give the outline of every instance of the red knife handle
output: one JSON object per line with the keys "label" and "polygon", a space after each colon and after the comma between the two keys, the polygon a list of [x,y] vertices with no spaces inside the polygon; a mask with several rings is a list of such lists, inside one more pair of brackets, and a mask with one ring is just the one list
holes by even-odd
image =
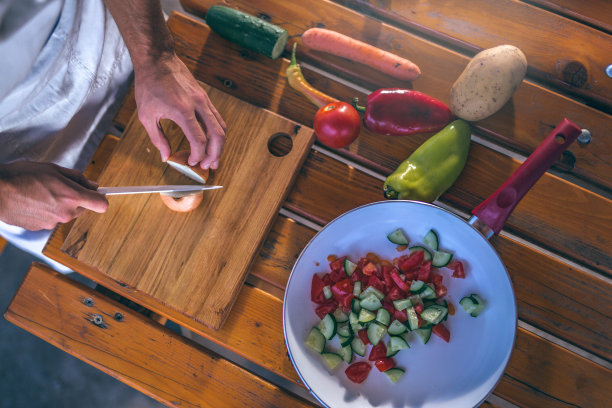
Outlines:
{"label": "red knife handle", "polygon": [[500,188],[473,210],[472,214],[476,216],[498,234],[512,211],[527,192],[536,182],[552,165],[567,148],[581,133],[581,129],[565,117],[558,125]]}

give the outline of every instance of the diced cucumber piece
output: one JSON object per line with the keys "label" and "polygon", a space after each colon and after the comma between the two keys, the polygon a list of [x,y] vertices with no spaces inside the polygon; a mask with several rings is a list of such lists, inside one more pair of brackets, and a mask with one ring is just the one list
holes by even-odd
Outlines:
{"label": "diced cucumber piece", "polygon": [[435,300],[437,297],[435,291],[435,289],[428,284],[426,284],[422,291],[419,294],[422,299]]}
{"label": "diced cucumber piece", "polygon": [[437,267],[443,267],[447,265],[451,260],[453,256],[453,254],[448,252],[442,251],[437,251],[434,255],[431,262],[432,266]]}
{"label": "diced cucumber piece", "polygon": [[357,267],[357,264],[354,263],[347,258],[344,261],[344,267],[346,274],[350,277],[353,273]]}
{"label": "diced cucumber piece", "polygon": [[352,325],[357,324],[359,323],[359,319],[357,313],[356,313],[352,311],[349,314],[349,323]]}
{"label": "diced cucumber piece", "polygon": [[390,313],[385,309],[381,307],[377,312],[376,321],[384,325],[384,326],[388,326],[390,322]]}
{"label": "diced cucumber piece", "polygon": [[358,317],[359,323],[367,323],[372,321],[376,319],[376,314],[364,308],[360,310]]}
{"label": "diced cucumber piece", "polygon": [[333,294],[329,285],[323,287],[323,293],[326,300],[328,300],[332,298]]}
{"label": "diced cucumber piece", "polygon": [[418,317],[414,307],[411,307],[405,310],[407,310],[407,318],[408,326],[411,331],[414,330],[418,329],[419,326]]}
{"label": "diced cucumber piece", "polygon": [[396,367],[388,370],[384,372],[388,379],[393,383],[397,383],[398,380],[404,375],[405,371],[405,370]]}
{"label": "diced cucumber piece", "polygon": [[369,295],[364,298],[360,300],[360,306],[364,309],[366,309],[370,311],[375,311],[382,307],[382,304],[380,300],[374,293],[370,293]]}
{"label": "diced cucumber piece", "polygon": [[348,344],[351,344],[353,337],[352,332],[351,335],[347,337],[339,335],[338,336],[342,348]]}
{"label": "diced cucumber piece", "polygon": [[353,291],[353,295],[358,298],[361,293],[361,281],[356,281],[354,284]]}
{"label": "diced cucumber piece", "polygon": [[432,331],[432,327],[424,327],[416,330],[415,331],[415,332],[419,338],[420,338],[423,343],[423,344],[427,344],[431,336]]}
{"label": "diced cucumber piece", "polygon": [[353,352],[352,348],[350,344],[347,344],[340,349],[339,353],[342,358],[345,362],[350,364],[352,362],[353,358]]}
{"label": "diced cucumber piece", "polygon": [[423,305],[423,302],[421,296],[418,294],[416,294],[409,297],[413,306],[422,305]]}
{"label": "diced cucumber piece", "polygon": [[363,342],[359,337],[360,336],[355,336],[352,341],[351,346],[354,353],[362,357],[365,355],[366,350],[366,346]]}
{"label": "diced cucumber piece", "polygon": [[335,319],[332,314],[327,314],[319,323],[317,327],[327,340],[333,338],[336,333],[337,328],[337,324]]}
{"label": "diced cucumber piece", "polygon": [[401,350],[410,348],[409,344],[407,343],[405,339],[399,336],[390,336],[389,343],[388,341],[387,348],[387,356],[389,356],[397,354],[397,352],[401,351]]}
{"label": "diced cucumber piece", "polygon": [[348,337],[352,335],[352,332],[350,328],[348,323],[337,324],[337,334],[344,337]]}
{"label": "diced cucumber piece", "polygon": [[425,288],[426,286],[425,282],[418,280],[413,280],[410,287],[410,292],[413,293],[417,294],[422,292]]}
{"label": "diced cucumber piece", "polygon": [[351,311],[358,314],[361,309],[361,307],[358,300],[356,299],[352,299],[351,302]]}
{"label": "diced cucumber piece", "polygon": [[437,233],[432,229],[430,229],[426,234],[423,239],[423,243],[436,252],[439,248],[439,239]]}
{"label": "diced cucumber piece", "polygon": [[374,287],[370,286],[363,290],[359,296],[360,299],[362,299],[372,294],[373,294],[380,300],[382,300],[385,296],[386,295]]}
{"label": "diced cucumber piece", "polygon": [[367,336],[370,342],[375,347],[379,342],[385,335],[387,331],[386,327],[374,322],[368,326],[367,331]]}
{"label": "diced cucumber piece", "polygon": [[409,241],[404,232],[399,228],[387,235],[388,240],[393,243],[397,245],[409,245]]}
{"label": "diced cucumber piece", "polygon": [[340,308],[338,308],[333,314],[335,319],[337,323],[343,323],[348,321],[348,315]]}
{"label": "diced cucumber piece", "polygon": [[425,308],[420,315],[423,320],[434,325],[440,322],[446,317],[448,313],[448,309],[442,305],[434,304]]}
{"label": "diced cucumber piece", "polygon": [[325,336],[321,332],[317,327],[313,327],[310,331],[305,341],[305,344],[314,351],[318,353],[322,353],[324,349],[326,342]]}
{"label": "diced cucumber piece", "polygon": [[323,360],[323,361],[329,370],[332,370],[336,368],[339,364],[343,362],[343,358],[338,354],[330,352],[324,352],[320,354]]}
{"label": "diced cucumber piece", "polygon": [[484,309],[484,303],[482,299],[476,294],[470,294],[472,295],[462,298],[459,302],[463,309],[473,317],[477,317]]}
{"label": "diced cucumber piece", "polygon": [[424,252],[424,260],[427,261],[431,261],[432,259],[432,255],[430,251],[426,248],[422,246],[414,246],[409,248],[410,254],[411,254],[416,251],[421,250],[425,251]]}
{"label": "diced cucumber piece", "polygon": [[388,327],[388,333],[391,335],[396,335],[403,334],[407,329],[405,325],[399,321],[394,319]]}
{"label": "diced cucumber piece", "polygon": [[409,299],[400,299],[393,301],[393,302],[395,309],[399,310],[400,311],[407,309],[409,307],[413,306],[412,303],[413,302]]}

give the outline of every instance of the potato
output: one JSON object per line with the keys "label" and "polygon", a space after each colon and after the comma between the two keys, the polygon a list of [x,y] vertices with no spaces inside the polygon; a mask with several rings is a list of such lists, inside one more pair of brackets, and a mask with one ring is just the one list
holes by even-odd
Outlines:
{"label": "potato", "polygon": [[511,97],[524,78],[527,67],[526,57],[520,49],[511,45],[502,45],[481,51],[475,55],[452,86],[450,94],[450,107],[455,115],[467,121],[479,121],[492,115],[504,106]]}

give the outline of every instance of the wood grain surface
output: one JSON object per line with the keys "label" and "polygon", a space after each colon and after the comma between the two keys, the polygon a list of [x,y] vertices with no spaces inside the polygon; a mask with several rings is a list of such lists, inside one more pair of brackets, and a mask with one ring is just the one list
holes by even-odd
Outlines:
{"label": "wood grain surface", "polygon": [[258,407],[308,407],[312,404],[270,383],[192,342],[119,303],[111,300],[89,288],[51,270],[40,264],[33,264],[20,287],[18,294],[12,301],[5,314],[6,319],[61,349],[105,372],[168,406],[181,407],[237,407],[241,406]]}
{"label": "wood grain surface", "polygon": [[[144,195],[111,197],[109,210],[103,215],[88,213],[76,221],[62,248],[68,254],[108,275],[124,285],[156,299],[196,320],[215,328],[222,324],[246,276],[247,269],[262,243],[313,140],[312,130],[255,107],[214,89],[207,88],[211,98],[228,123],[227,137],[220,170],[215,173],[209,183],[222,185],[224,189],[205,192],[203,204],[188,214],[173,212],[166,208],[157,195]],[[98,182],[105,186],[188,184],[187,178],[159,161],[159,155],[138,120],[134,118],[128,126]],[[293,140],[293,148],[286,156],[276,157],[268,149],[269,140],[280,133]],[[189,147],[179,128],[172,123],[166,123],[164,129],[173,151]]]}

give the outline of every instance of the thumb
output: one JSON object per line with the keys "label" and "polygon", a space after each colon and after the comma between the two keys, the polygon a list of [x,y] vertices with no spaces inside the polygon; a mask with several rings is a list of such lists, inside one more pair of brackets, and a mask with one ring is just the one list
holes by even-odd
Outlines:
{"label": "thumb", "polygon": [[108,201],[104,195],[94,191],[84,188],[80,192],[80,199],[79,206],[86,209],[93,211],[97,213],[103,213],[107,210],[109,205]]}

